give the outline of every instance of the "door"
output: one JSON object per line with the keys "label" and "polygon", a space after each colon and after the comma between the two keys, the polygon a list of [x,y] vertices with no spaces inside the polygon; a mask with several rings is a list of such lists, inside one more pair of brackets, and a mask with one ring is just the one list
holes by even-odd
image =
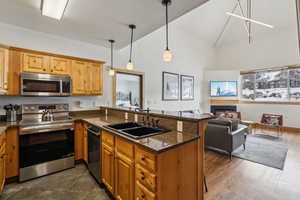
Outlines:
{"label": "door", "polygon": [[86,163],[88,163],[88,137],[87,126],[88,125],[84,124],[84,131],[83,146],[83,158]]}
{"label": "door", "polygon": [[92,94],[98,95],[96,94],[102,94],[102,67],[100,65],[93,63],[91,63],[90,67],[91,73],[91,75],[92,79],[91,77]]}
{"label": "door", "polygon": [[8,88],[8,65],[9,55],[9,51],[7,49],[1,48],[0,49],[0,90],[7,90]]}
{"label": "door", "polygon": [[103,142],[102,147],[102,152],[101,150],[102,158],[102,181],[110,192],[113,194],[114,194],[114,156],[113,149],[105,144]]}
{"label": "door", "polygon": [[[0,144],[0,195],[2,192],[4,187],[6,176],[5,159],[6,153],[6,149],[5,140],[1,140],[3,141],[3,144]],[[0,137],[4,137],[6,136],[2,136]]]}
{"label": "door", "polygon": [[69,74],[70,64],[71,61],[67,59],[55,57],[51,57],[50,60],[50,71],[52,74],[67,75]]}
{"label": "door", "polygon": [[132,160],[121,154],[117,153],[117,155],[115,161],[115,188],[115,193],[116,199],[121,200],[131,200],[135,197],[133,197],[134,176],[134,165]]}
{"label": "door", "polygon": [[25,53],[23,53],[23,71],[25,72],[42,73],[49,73],[49,57],[47,56],[35,54]]}
{"label": "door", "polygon": [[87,64],[84,62],[77,61],[73,61],[72,64],[72,72],[73,90],[73,94],[85,94],[85,85],[87,73],[86,75],[85,71],[86,73]]}

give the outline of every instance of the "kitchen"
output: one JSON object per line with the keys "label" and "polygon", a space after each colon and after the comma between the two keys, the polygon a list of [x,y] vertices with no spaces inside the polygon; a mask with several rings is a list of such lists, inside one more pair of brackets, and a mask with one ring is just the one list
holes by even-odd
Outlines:
{"label": "kitchen", "polygon": [[[3,197],[18,198],[25,199],[26,192],[8,193],[25,184],[32,184],[56,176],[76,170],[89,170],[83,176],[92,177],[99,184],[96,188],[102,191],[101,187],[105,187],[106,193],[101,195],[113,196],[117,199],[180,199],[191,197],[188,199],[203,199],[204,178],[203,169],[203,156],[204,146],[202,138],[204,133],[205,123],[211,116],[206,114],[193,115],[188,113],[166,111],[170,108],[166,104],[164,111],[152,109],[159,101],[148,98],[149,79],[151,72],[146,70],[141,72],[130,69],[120,69],[112,66],[119,66],[122,59],[113,59],[115,54],[119,57],[122,53],[115,49],[113,45],[118,48],[119,41],[105,41],[105,46],[112,45],[104,49],[92,46],[83,45],[85,49],[80,51],[82,42],[72,41],[72,47],[68,46],[71,41],[58,38],[52,38],[42,33],[37,37],[35,46],[26,44],[27,39],[31,38],[29,31],[20,29],[23,40],[18,42],[10,42],[14,34],[7,34],[0,51],[1,90],[3,94],[0,98],[1,105],[8,105],[2,113],[0,126],[1,138],[1,182],[4,187]],[[127,108],[117,108],[118,74],[125,74],[140,76],[139,98],[131,109]],[[15,32],[15,27],[8,26],[3,29],[9,33]],[[162,17],[165,18],[164,7],[159,2]],[[129,30],[131,35],[131,47],[133,32],[132,25]],[[40,188],[36,185],[29,188],[32,190]],[[161,102],[168,103],[171,108],[174,102]],[[183,106],[192,102],[182,102]],[[54,198],[49,194],[46,198]],[[196,99],[192,104],[198,104]],[[152,110],[143,110],[148,107]],[[134,55],[130,60],[134,61]],[[99,51],[102,56],[97,55]],[[116,60],[117,64],[112,64]]]}

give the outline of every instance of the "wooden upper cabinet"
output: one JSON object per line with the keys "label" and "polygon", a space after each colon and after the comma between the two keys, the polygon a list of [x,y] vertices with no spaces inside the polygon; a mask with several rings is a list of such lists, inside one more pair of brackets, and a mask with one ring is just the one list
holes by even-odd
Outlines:
{"label": "wooden upper cabinet", "polygon": [[42,73],[49,73],[49,57],[47,56],[36,54],[26,53],[24,53],[22,54],[23,58],[23,71],[25,72]]}
{"label": "wooden upper cabinet", "polygon": [[55,74],[67,75],[70,74],[71,62],[70,60],[62,58],[54,57],[50,57],[50,73]]}
{"label": "wooden upper cabinet", "polygon": [[9,57],[9,53],[8,49],[0,48],[0,90],[7,90],[8,88],[8,69]]}
{"label": "wooden upper cabinet", "polygon": [[90,69],[92,77],[91,79],[92,81],[91,86],[92,90],[92,94],[97,95],[102,94],[103,82],[103,76],[102,65],[97,64],[95,63],[91,63],[90,65]]}
{"label": "wooden upper cabinet", "polygon": [[86,80],[87,72],[86,74],[87,64],[86,62],[76,61],[72,61],[72,78],[73,90],[73,94],[85,94]]}

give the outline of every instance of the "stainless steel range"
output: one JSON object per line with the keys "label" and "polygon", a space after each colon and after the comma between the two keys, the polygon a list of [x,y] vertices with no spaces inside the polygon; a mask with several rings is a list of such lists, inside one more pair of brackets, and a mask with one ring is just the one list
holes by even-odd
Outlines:
{"label": "stainless steel range", "polygon": [[74,123],[69,114],[69,108],[68,104],[52,104],[48,105],[42,104],[26,104],[22,106],[22,118],[20,132],[20,170],[19,181],[23,181],[42,176],[62,170],[73,167],[75,163],[74,154]]}

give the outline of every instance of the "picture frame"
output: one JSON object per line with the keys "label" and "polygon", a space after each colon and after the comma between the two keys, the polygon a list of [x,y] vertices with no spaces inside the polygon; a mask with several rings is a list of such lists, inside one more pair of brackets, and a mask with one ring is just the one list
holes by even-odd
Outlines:
{"label": "picture frame", "polygon": [[210,81],[210,86],[209,84],[210,90],[210,97],[237,97],[238,95],[238,82],[236,81]]}
{"label": "picture frame", "polygon": [[181,89],[181,100],[185,101],[194,100],[194,76],[186,75],[181,75],[180,87]]}
{"label": "picture frame", "polygon": [[180,81],[180,75],[175,73],[167,72],[163,71],[165,72],[162,72],[162,100],[165,101],[177,101],[179,100],[180,90],[180,85],[179,87]]}

